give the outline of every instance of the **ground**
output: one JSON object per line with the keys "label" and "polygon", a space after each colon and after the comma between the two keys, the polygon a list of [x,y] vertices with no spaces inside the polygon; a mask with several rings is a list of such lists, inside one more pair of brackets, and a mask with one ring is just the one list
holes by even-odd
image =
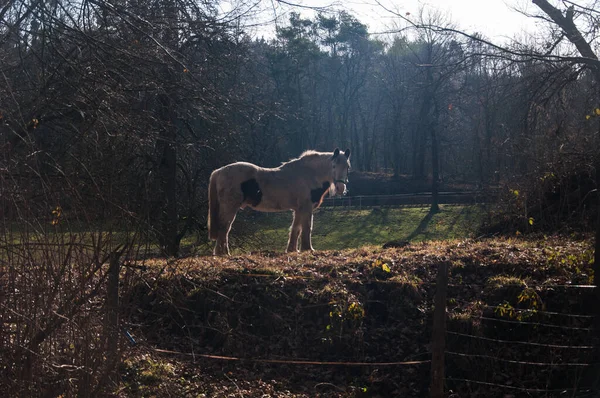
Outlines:
{"label": "ground", "polygon": [[[484,206],[475,206],[443,205],[441,212],[431,215],[427,207],[380,208],[358,209],[321,208],[315,212],[313,230],[313,247],[318,250],[337,250],[348,249],[371,245],[379,245],[392,241],[413,241],[438,240],[477,237],[479,227],[486,214]],[[263,213],[246,209],[239,212],[230,232],[230,249],[234,255],[250,254],[255,251],[270,251],[279,252],[287,247],[288,232],[292,221],[292,212],[272,213]],[[185,252],[199,255],[206,255],[212,252],[213,243],[208,243],[205,234],[197,236],[188,236],[183,243]]]}
{"label": "ground", "polygon": [[226,258],[199,256],[176,260],[146,260],[147,270],[130,269],[125,272],[139,273],[143,281],[127,287],[128,294],[123,297],[123,322],[137,343],[126,348],[115,396],[199,397],[422,397],[428,395],[431,323],[436,273],[441,262],[449,266],[446,388],[453,397],[524,396],[577,396],[569,389],[586,387],[597,382],[593,366],[562,366],[566,363],[585,364],[593,361],[597,339],[590,328],[594,306],[590,305],[592,289],[568,287],[591,283],[592,245],[587,237],[542,237],[534,238],[465,238],[456,240],[415,242],[385,249],[381,245],[292,255],[270,251]]}

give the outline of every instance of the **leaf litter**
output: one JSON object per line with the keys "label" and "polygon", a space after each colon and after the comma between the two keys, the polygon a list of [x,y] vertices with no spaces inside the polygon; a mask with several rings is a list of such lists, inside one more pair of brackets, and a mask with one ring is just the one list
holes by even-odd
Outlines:
{"label": "leaf litter", "polygon": [[[192,257],[176,260],[146,260],[147,271],[138,273],[139,280],[123,293],[123,318],[139,344],[126,350],[118,396],[197,397],[386,397],[390,396],[421,397],[429,393],[429,364],[352,366],[347,363],[392,363],[430,360],[431,316],[437,268],[443,262],[449,265],[448,330],[457,334],[447,334],[447,350],[477,355],[497,356],[502,359],[579,362],[589,360],[586,353],[518,344],[498,345],[485,339],[525,341],[549,344],[590,344],[589,334],[564,336],[564,331],[529,328],[529,323],[549,323],[586,328],[587,317],[580,321],[545,313],[589,312],[585,288],[568,291],[557,286],[590,284],[593,253],[591,241],[555,237],[539,239],[498,239],[422,242],[390,248],[366,247],[350,250],[293,254],[266,252],[234,257]],[[452,382],[463,378],[528,389],[571,386],[577,376],[568,369],[521,368],[504,365],[501,373],[493,360],[447,357],[447,384],[454,396],[486,396],[512,393],[499,387]],[[141,377],[150,360],[169,370],[153,378]],[[261,360],[302,362],[298,363],[266,363]],[[485,319],[514,321],[505,325]],[[484,339],[475,340],[459,334],[470,334]]]}

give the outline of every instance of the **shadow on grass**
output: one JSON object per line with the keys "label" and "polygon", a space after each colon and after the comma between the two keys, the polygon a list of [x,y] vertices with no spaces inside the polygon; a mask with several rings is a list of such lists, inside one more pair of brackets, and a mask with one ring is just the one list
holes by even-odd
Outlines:
{"label": "shadow on grass", "polygon": [[457,224],[461,219],[465,220],[469,217],[470,213],[470,212],[467,211],[467,207],[463,207],[459,213],[453,219],[450,225],[449,224],[448,234],[449,234],[453,233]]}
{"label": "shadow on grass", "polygon": [[440,213],[438,212],[433,212],[429,211],[427,214],[421,221],[417,227],[405,240],[410,241],[414,239],[419,235],[423,233],[427,228],[430,222],[435,214]]}
{"label": "shadow on grass", "polygon": [[[454,239],[468,237],[475,233],[483,212],[475,207],[442,207],[441,213],[430,213],[426,207],[405,208],[377,208],[357,210],[327,209],[316,212],[314,216],[313,247],[317,250],[337,250],[361,247],[367,245],[381,245],[391,241],[410,241]],[[273,213],[262,213],[251,211],[240,211],[230,235],[230,248],[234,254],[243,254],[256,251],[269,250],[284,251],[287,244],[289,229],[292,219],[291,212]],[[214,243],[212,242],[205,247],[196,247],[196,253],[210,252]]]}
{"label": "shadow on grass", "polygon": [[389,223],[387,210],[374,209],[369,211],[361,211],[357,212],[349,211],[342,213],[329,212],[321,214],[316,217],[313,242],[315,247],[324,250],[332,250],[350,248],[371,244],[375,244],[381,241],[385,241],[393,225]]}

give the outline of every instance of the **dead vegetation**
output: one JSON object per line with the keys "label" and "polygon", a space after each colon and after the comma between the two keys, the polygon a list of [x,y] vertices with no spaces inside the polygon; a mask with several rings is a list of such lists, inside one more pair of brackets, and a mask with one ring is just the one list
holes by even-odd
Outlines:
{"label": "dead vegetation", "polygon": [[[543,344],[593,345],[594,336],[574,329],[545,328],[539,324],[568,325],[587,330],[591,319],[562,320],[550,313],[590,314],[588,290],[557,287],[590,283],[592,249],[589,240],[547,238],[536,240],[470,240],[411,244],[400,248],[383,249],[375,247],[304,254],[263,253],[231,258],[196,257],[173,261],[146,261],[147,271],[138,271],[140,280],[123,298],[125,326],[138,342],[126,350],[117,396],[297,397],[312,396],[426,396],[429,386],[429,363],[417,363],[430,359],[431,314],[437,266],[443,261],[450,265],[447,350],[477,355],[498,356],[506,360],[591,362],[591,351],[524,346],[519,341],[533,341]],[[499,387],[454,382],[452,378],[477,380],[525,388],[548,390],[566,388],[588,381],[586,374],[556,367],[527,367],[503,363],[501,369],[490,359],[447,356],[447,385],[456,396],[493,396],[508,392]],[[490,344],[487,338],[506,341],[502,349]],[[480,339],[466,338],[460,334],[470,334]],[[407,361],[418,361],[410,365],[396,364]],[[508,320],[513,323],[500,323],[496,320]],[[359,366],[355,363],[379,363]]]}

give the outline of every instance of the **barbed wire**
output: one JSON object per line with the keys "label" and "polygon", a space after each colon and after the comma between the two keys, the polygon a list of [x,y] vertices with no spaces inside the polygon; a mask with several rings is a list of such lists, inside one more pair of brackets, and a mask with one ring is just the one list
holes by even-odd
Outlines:
{"label": "barbed wire", "polygon": [[544,393],[559,393],[571,391],[582,392],[591,392],[593,391],[590,387],[585,387],[581,389],[570,388],[552,389],[547,389],[529,388],[523,387],[511,386],[504,384],[492,383],[460,378],[446,378],[446,380],[450,382],[455,381],[484,385],[494,387],[498,387],[507,389],[516,390],[527,392]]}
{"label": "barbed wire", "polygon": [[[540,314],[544,315],[561,316],[577,318],[592,319],[596,317],[593,315],[587,315],[566,313],[547,311],[544,310],[515,308],[510,308],[511,311],[519,312]],[[495,305],[484,304],[480,303],[482,302],[462,300],[453,298],[448,300],[453,300],[456,302],[468,305],[472,305],[483,308],[493,309],[497,309],[503,303]]]}
{"label": "barbed wire", "polygon": [[450,351],[445,351],[445,354],[448,354],[463,357],[474,358],[487,359],[500,362],[516,364],[523,365],[542,366],[546,366],[550,367],[554,366],[577,367],[586,367],[592,365],[599,364],[597,363],[550,363],[544,362],[522,361],[507,359],[491,356],[480,354],[471,354],[461,353]]}
{"label": "barbed wire", "polygon": [[473,335],[450,331],[448,331],[445,333],[452,335],[486,341],[507,344],[527,345],[539,347],[555,348],[566,349],[574,349],[589,350],[599,348],[596,346],[581,346],[561,345],[547,344],[530,342],[522,341],[516,341],[496,339]]}
{"label": "barbed wire", "polygon": [[478,317],[472,316],[473,318],[490,321],[508,323],[512,324],[527,325],[539,326],[551,328],[558,328],[568,330],[572,330],[591,331],[594,329],[590,327],[588,328],[579,327],[567,326],[556,325],[538,322],[518,321],[508,320],[504,319],[487,317],[481,316]]}
{"label": "barbed wire", "polygon": [[[241,276],[263,278],[288,279],[308,280],[321,280],[330,279],[331,275],[316,276],[312,276],[288,274],[279,274],[275,273],[269,274],[235,272],[234,276]],[[597,287],[593,285],[556,284],[518,284],[493,284],[494,288],[511,287],[532,288],[539,288],[592,289]],[[410,280],[404,281],[385,279],[369,278],[368,275],[363,275],[367,278],[367,282],[395,284],[402,285],[428,286],[435,287],[436,281],[414,281]],[[467,283],[461,284],[447,283],[448,287],[470,288],[475,287],[491,287],[492,285],[488,284],[479,284]],[[356,282],[356,279],[335,277],[334,280],[342,282]],[[391,277],[396,276],[392,274]]]}
{"label": "barbed wire", "polygon": [[497,283],[489,284],[473,284],[469,283],[459,284],[455,284],[449,283],[448,286],[451,287],[492,287],[496,288],[509,287],[517,287],[533,289],[538,288],[563,288],[567,289],[571,288],[582,289],[593,289],[597,287],[593,285],[564,284],[555,284],[557,285],[549,284],[516,284],[495,284]]}
{"label": "barbed wire", "polygon": [[333,361],[318,361],[306,360],[284,359],[247,358],[215,355],[191,353],[162,349],[152,348],[152,350],[158,353],[186,356],[199,357],[207,359],[230,361],[241,361],[257,363],[274,364],[303,365],[330,366],[394,366],[417,365],[425,364],[431,362],[431,360],[391,362],[355,362]]}
{"label": "barbed wire", "polygon": [[[353,366],[357,367],[380,366],[415,366],[431,363],[431,360],[384,362],[324,361],[284,358],[273,359],[267,358],[248,358],[229,356],[191,353],[170,350],[154,349],[157,353],[172,355],[177,355],[221,361],[233,361],[270,364],[316,366]],[[375,276],[363,273],[354,278],[344,277],[333,278],[329,275],[306,275],[274,273],[252,273],[236,272],[231,276],[253,278],[263,278],[275,281],[291,280],[314,281],[326,281],[331,278],[340,283],[375,283],[432,287],[436,287],[437,283],[433,281],[379,279]],[[447,350],[446,355],[469,359],[476,363],[488,360],[496,362],[525,366],[546,367],[566,367],[583,368],[597,364],[579,362],[557,363],[529,361],[501,358],[489,355],[458,352]],[[493,338],[451,331],[447,330],[445,334],[454,336],[501,344],[508,344],[555,349],[564,349],[584,351],[598,349],[595,345],[572,345],[548,344],[524,341],[513,341]],[[449,283],[447,287],[459,289],[472,289],[480,287],[515,287],[525,289],[580,289],[584,293],[596,288],[592,285],[559,284],[527,284],[515,283],[498,285],[494,284]],[[474,315],[468,315],[475,320],[498,322],[509,324],[530,326],[589,332],[594,329],[590,327],[563,326],[547,322],[531,322]],[[517,387],[474,380],[455,378],[447,378],[448,383],[452,381],[478,384],[493,387],[499,387],[517,391],[544,393],[571,391],[585,392],[590,389],[548,389]],[[567,317],[585,320],[593,319],[594,315],[587,315],[535,310],[536,314]],[[481,308],[496,309],[497,306],[465,300],[449,299],[461,303],[480,306]],[[516,312],[528,312],[532,310],[515,308]],[[311,305],[329,305],[324,303]]]}

